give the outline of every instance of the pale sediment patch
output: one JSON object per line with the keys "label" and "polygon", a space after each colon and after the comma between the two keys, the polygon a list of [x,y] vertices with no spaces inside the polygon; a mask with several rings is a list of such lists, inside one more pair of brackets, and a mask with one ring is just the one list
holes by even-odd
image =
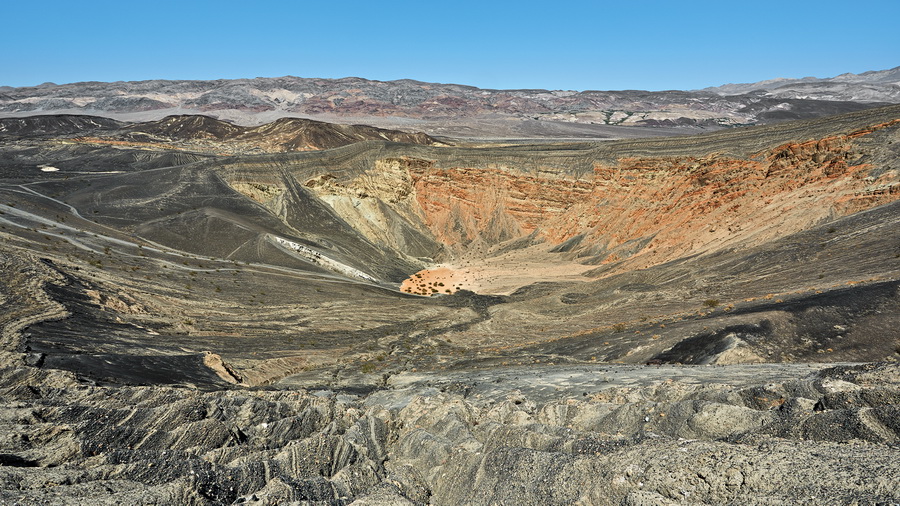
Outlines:
{"label": "pale sediment patch", "polygon": [[311,248],[289,240],[276,236],[269,236],[276,244],[297,254],[312,263],[333,271],[345,276],[372,283],[378,283],[377,279],[355,268],[328,257],[318,251]]}
{"label": "pale sediment patch", "polygon": [[512,293],[520,287],[539,282],[560,282],[564,281],[581,282],[588,280],[581,274],[595,267],[563,259],[560,255],[543,251],[542,246],[509,252],[496,256],[462,261],[458,264],[444,264],[417,272],[401,283],[401,291],[421,295],[450,294],[463,289],[484,294],[507,295]]}
{"label": "pale sediment patch", "polygon": [[204,365],[214,371],[220,378],[229,383],[234,384],[243,384],[240,377],[238,376],[225,364],[220,355],[208,351],[204,353],[203,361]]}
{"label": "pale sediment patch", "polygon": [[477,275],[473,269],[465,268],[449,265],[443,265],[435,268],[422,270],[412,275],[401,283],[401,291],[419,295],[450,294],[462,290],[473,290]]}

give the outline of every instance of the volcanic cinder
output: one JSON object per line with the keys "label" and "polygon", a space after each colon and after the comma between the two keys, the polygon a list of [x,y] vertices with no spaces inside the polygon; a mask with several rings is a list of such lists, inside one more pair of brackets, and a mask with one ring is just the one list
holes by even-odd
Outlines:
{"label": "volcanic cinder", "polygon": [[887,504],[900,502],[900,109],[894,104],[815,119],[673,137],[540,143],[476,141],[290,119],[250,128],[202,116],[175,116],[143,124],[75,114],[0,119],[0,502],[122,504],[617,504],[746,503]]}

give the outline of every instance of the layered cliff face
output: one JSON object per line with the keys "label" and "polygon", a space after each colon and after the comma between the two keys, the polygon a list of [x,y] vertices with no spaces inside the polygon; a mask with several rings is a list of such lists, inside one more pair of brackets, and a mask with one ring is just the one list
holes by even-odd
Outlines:
{"label": "layered cliff face", "polygon": [[[701,156],[623,156],[614,163],[594,160],[592,172],[579,175],[551,169],[536,170],[496,164],[476,167],[453,166],[441,160],[404,157],[378,160],[370,170],[343,185],[330,175],[307,183],[342,216],[373,240],[395,247],[404,246],[390,229],[384,204],[402,218],[401,223],[443,245],[442,259],[458,265],[462,259],[484,263],[492,254],[542,243],[539,248],[559,253],[557,260],[599,266],[586,274],[597,277],[652,266],[687,256],[714,252],[725,248],[750,247],[809,228],[819,223],[900,199],[900,174],[897,169],[866,162],[870,155],[862,140],[877,134],[889,143],[900,140],[899,119],[843,134],[784,144],[742,157],[712,153]],[[458,275],[440,279],[447,283],[407,288],[411,293],[456,291],[458,285]]]}
{"label": "layered cliff face", "polygon": [[412,257],[432,257],[439,253],[441,246],[431,236],[430,230],[423,224],[423,215],[416,198],[416,190],[413,177],[414,171],[430,166],[429,161],[401,158],[387,158],[375,161],[371,169],[365,171],[348,183],[343,184],[330,174],[321,175],[307,181],[304,185],[314,191],[357,230],[374,242],[398,250]]}

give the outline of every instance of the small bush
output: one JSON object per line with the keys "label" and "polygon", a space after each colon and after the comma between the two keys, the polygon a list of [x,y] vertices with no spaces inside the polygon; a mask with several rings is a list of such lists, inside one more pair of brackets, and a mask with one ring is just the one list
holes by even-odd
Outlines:
{"label": "small bush", "polygon": [[708,299],[704,301],[704,305],[707,307],[712,308],[717,307],[720,303],[718,299]]}

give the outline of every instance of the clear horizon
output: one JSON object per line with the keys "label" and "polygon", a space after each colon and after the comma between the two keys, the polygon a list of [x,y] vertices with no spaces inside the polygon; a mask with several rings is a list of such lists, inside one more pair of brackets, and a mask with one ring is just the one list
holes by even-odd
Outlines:
{"label": "clear horizon", "polygon": [[[94,82],[106,83],[125,82],[140,82],[156,80],[181,81],[206,81],[252,79],[275,79],[289,77],[308,79],[327,79],[334,80],[358,78],[378,82],[388,82],[406,80],[412,80],[432,84],[441,84],[471,86],[481,89],[490,89],[502,91],[507,90],[542,89],[549,91],[573,91],[577,92],[590,91],[686,91],[703,88],[662,88],[658,89],[636,88],[622,88],[618,89],[598,88],[575,89],[571,88],[545,88],[525,87],[493,88],[478,86],[463,82],[435,81],[423,81],[419,79],[408,78],[386,79],[373,79],[362,76],[354,76],[350,75],[333,77],[311,76],[284,75],[280,76],[263,76],[223,78],[213,77],[204,79],[184,78],[157,78],[104,81],[90,80],[63,82],[59,83],[48,81],[31,85],[16,86],[0,85],[0,87],[8,86],[16,88],[21,87],[35,87],[43,85],[64,85]],[[818,78],[831,78],[841,74],[834,75],[810,76],[778,76],[769,79],[783,78],[790,79],[800,79],[809,77]],[[715,87],[728,84],[752,84],[766,79],[750,82],[733,82],[717,84],[703,87]],[[880,69],[873,69],[853,73],[858,74],[863,72],[891,70],[895,67]]]}
{"label": "clear horizon", "polygon": [[480,3],[467,1],[438,5],[402,1],[387,5],[345,1],[338,10],[321,4],[285,6],[270,0],[261,0],[250,5],[236,2],[154,2],[151,7],[107,1],[75,3],[55,1],[6,6],[8,25],[0,34],[0,43],[11,49],[0,54],[0,86],[34,86],[48,82],[59,84],[90,81],[203,80],[293,76],[312,78],[358,77],[381,81],[405,79],[497,89],[597,90],[685,90],[779,78],[825,77],[890,69],[900,65],[900,32],[894,26],[900,17],[900,2],[877,0],[851,12],[845,4],[831,1],[757,2],[752,9],[704,0],[684,6],[662,1],[638,1],[623,5],[606,5],[596,2],[575,2],[552,8],[509,2]]}

